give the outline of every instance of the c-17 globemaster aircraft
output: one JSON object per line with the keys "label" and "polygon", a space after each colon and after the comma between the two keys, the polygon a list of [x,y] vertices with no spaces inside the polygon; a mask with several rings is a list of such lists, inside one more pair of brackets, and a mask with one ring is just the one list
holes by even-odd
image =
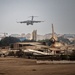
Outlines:
{"label": "c-17 globemaster aircraft", "polygon": [[37,17],[35,16],[29,16],[33,18],[30,20],[22,21],[16,23],[26,23],[28,25],[33,25],[34,23],[38,23],[43,22],[45,21],[37,21],[33,20],[34,17]]}

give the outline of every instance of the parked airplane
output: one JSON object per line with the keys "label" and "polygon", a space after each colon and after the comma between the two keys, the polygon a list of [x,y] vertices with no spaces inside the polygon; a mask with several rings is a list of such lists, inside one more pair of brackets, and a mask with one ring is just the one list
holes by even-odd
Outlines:
{"label": "parked airplane", "polygon": [[33,25],[34,23],[38,23],[43,22],[45,21],[37,21],[33,20],[34,17],[37,17],[35,16],[29,16],[33,18],[30,20],[22,21],[16,23],[26,23],[28,25]]}
{"label": "parked airplane", "polygon": [[34,55],[51,55],[51,54],[50,50],[47,50],[47,52],[36,50],[30,49],[25,50],[23,51],[27,54]]}

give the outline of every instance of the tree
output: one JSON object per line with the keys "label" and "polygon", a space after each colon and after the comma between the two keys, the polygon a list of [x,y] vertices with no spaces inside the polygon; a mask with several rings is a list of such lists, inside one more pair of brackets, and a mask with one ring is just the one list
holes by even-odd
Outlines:
{"label": "tree", "polygon": [[75,44],[75,40],[74,39],[71,43],[71,44]]}
{"label": "tree", "polygon": [[0,42],[0,46],[2,47],[3,46],[8,46],[13,43],[19,42],[21,41],[17,38],[13,37],[7,37],[3,38]]}
{"label": "tree", "polygon": [[68,44],[70,44],[70,43],[69,39],[62,37],[58,37],[58,40],[59,42],[62,41]]}
{"label": "tree", "polygon": [[70,56],[70,60],[75,60],[75,51],[74,49]]}
{"label": "tree", "polygon": [[31,40],[25,39],[27,40],[21,41],[24,42],[35,42],[37,41]]}
{"label": "tree", "polygon": [[39,40],[38,42],[42,43],[44,45],[48,45],[49,47],[52,43],[50,39],[46,39],[44,40]]}

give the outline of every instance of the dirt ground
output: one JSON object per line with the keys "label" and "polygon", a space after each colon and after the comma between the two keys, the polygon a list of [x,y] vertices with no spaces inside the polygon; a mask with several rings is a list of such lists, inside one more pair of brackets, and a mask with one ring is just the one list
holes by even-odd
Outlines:
{"label": "dirt ground", "polygon": [[5,58],[0,58],[0,75],[75,75],[75,64],[38,64],[37,65],[36,60],[21,58],[7,57]]}

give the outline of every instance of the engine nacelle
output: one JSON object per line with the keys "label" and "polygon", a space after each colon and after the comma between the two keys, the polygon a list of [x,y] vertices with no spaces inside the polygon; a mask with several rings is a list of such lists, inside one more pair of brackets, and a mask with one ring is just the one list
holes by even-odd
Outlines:
{"label": "engine nacelle", "polygon": [[29,25],[29,23],[26,24]]}

